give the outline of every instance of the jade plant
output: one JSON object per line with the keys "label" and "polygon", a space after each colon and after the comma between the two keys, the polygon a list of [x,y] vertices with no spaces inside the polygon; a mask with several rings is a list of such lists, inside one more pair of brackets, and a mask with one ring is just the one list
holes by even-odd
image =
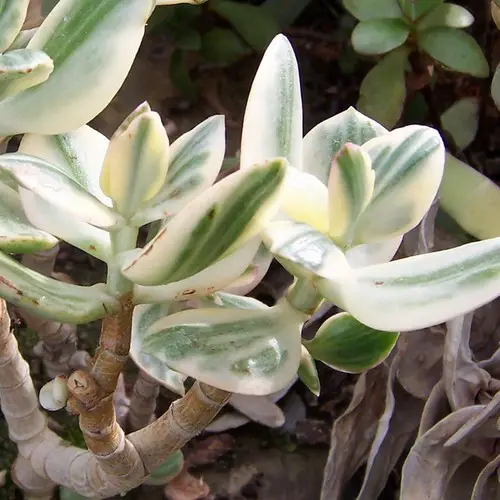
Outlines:
{"label": "jade plant", "polygon": [[462,6],[440,0],[385,0],[376,2],[369,0],[344,0],[343,5],[359,22],[353,30],[351,39],[354,50],[360,54],[379,57],[378,62],[365,77],[361,85],[358,109],[389,128],[393,127],[398,121],[403,110],[408,88],[408,74],[413,72],[415,76],[413,86],[417,89],[430,84],[435,66],[481,78],[489,77],[489,65],[480,47],[472,36],[463,30],[472,25],[474,18],[470,12]]}
{"label": "jade plant", "polygon": [[[126,76],[154,3],[135,0],[80,1],[60,0],[34,36],[54,62],[54,70],[45,83],[5,100],[2,135],[24,134],[17,152],[0,155],[1,222],[0,257],[0,404],[19,454],[11,474],[27,495],[49,497],[57,484],[88,497],[103,498],[128,491],[147,480],[165,481],[182,469],[181,447],[211,422],[232,395],[267,396],[286,390],[298,375],[316,395],[320,389],[314,359],[342,371],[358,373],[383,363],[394,347],[400,333],[441,323],[479,307],[500,295],[500,237],[448,250],[391,262],[404,235],[418,225],[436,198],[443,173],[445,154],[440,135],[430,127],[412,126],[390,131],[352,108],[317,125],[303,138],[299,71],[292,47],[281,34],[268,46],[252,86],[244,118],[240,170],[215,183],[225,154],[224,117],[212,116],[170,144],[160,117],[145,102],[132,111],[109,140],[85,123],[107,104]],[[102,319],[99,346],[84,367],[54,378],[37,394],[11,331],[5,300],[29,314],[55,322],[80,324]],[[10,255],[53,248],[61,239],[107,264],[106,281],[86,287],[57,280],[21,264]],[[154,401],[156,384],[167,385],[183,396],[155,420],[153,403],[145,416],[134,412],[137,430],[127,435],[117,419],[114,396],[129,353],[141,371],[132,399],[139,403],[148,384]],[[294,283],[273,307],[244,296],[261,278],[274,257],[296,278]],[[66,409],[77,416],[88,450],[71,446],[50,430],[36,398],[48,410]],[[344,310],[323,323],[313,340],[301,340],[302,325],[326,299]],[[149,224],[150,240],[141,248],[139,229]],[[99,83],[88,84],[86,69]],[[194,381],[187,392],[184,385],[188,377]]]}

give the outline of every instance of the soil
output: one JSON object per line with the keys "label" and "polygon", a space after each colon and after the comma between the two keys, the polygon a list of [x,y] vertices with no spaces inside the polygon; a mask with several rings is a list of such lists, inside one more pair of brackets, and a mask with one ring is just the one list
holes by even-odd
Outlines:
{"label": "soil", "polygon": [[[273,430],[253,424],[224,433],[224,442],[230,442],[225,453],[191,469],[194,475],[201,476],[212,491],[208,498],[222,500],[315,500],[319,498],[323,467],[327,456],[330,430],[333,421],[347,407],[356,377],[319,367],[322,386],[321,398],[315,398],[298,382],[281,404],[288,418],[295,419],[294,410],[286,411],[287,401],[295,397],[305,414],[297,424],[284,430]],[[91,125],[109,137],[131,110],[146,99],[153,109],[161,113],[171,141],[209,116],[220,113],[226,115],[227,135],[227,156],[231,158],[238,154],[243,112],[253,76],[260,60],[260,55],[251,56],[227,68],[212,68],[193,53],[189,60],[193,79],[200,89],[200,100],[191,101],[175,88],[169,77],[170,36],[157,30],[145,39],[128,80],[112,103]],[[313,0],[293,26],[285,32],[296,50],[301,72],[304,109],[305,133],[321,121],[356,104],[360,82],[373,63],[353,55],[347,38],[353,21],[344,15],[339,1]],[[470,148],[462,153],[467,160],[495,180],[500,180],[500,146],[499,113],[489,97],[489,83],[439,70],[434,96],[440,108],[427,110],[412,105],[401,121],[401,125],[411,122],[435,124],[432,116],[441,113],[458,98],[471,95],[480,95],[484,103],[478,136]],[[104,265],[63,243],[56,270],[65,272],[80,284],[91,284],[100,281],[105,274]],[[469,7],[477,19],[473,32],[481,45],[485,48],[493,68],[500,59],[500,43],[495,28],[485,24],[484,2],[469,0],[456,3]],[[28,359],[37,387],[45,381],[39,361],[30,354],[36,338],[18,323],[17,330],[23,353]],[[288,276],[279,266],[274,266],[255,294],[267,303]],[[8,468],[16,451],[7,438],[6,422],[0,417],[0,470]],[[60,423],[64,436],[76,445],[84,445],[76,421],[59,413],[50,415]],[[91,349],[96,345],[99,324],[93,324],[81,329],[79,336],[82,347]],[[162,488],[145,486],[127,494],[127,498],[163,498]],[[20,498],[8,478],[6,486],[0,489],[0,499]],[[391,499],[397,496],[397,480],[389,482],[381,498]],[[346,490],[345,499],[353,498],[360,479],[357,475]],[[207,436],[203,435],[190,444],[191,451],[205,448]],[[165,410],[172,398],[165,390],[160,397],[159,407]],[[131,365],[126,377],[129,388],[135,372]]]}

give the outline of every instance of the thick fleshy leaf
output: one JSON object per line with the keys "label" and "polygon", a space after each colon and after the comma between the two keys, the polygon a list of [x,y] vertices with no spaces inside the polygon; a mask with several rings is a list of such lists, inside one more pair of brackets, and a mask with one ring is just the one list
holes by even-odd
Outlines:
{"label": "thick fleshy leaf", "polygon": [[498,215],[500,211],[500,189],[496,184],[473,168],[447,153],[444,173],[439,192],[439,202],[441,206],[465,231],[479,239],[484,239],[500,237],[500,219]]}
{"label": "thick fleshy leaf", "polygon": [[59,167],[36,157],[17,153],[0,155],[0,170],[8,174],[13,178],[23,187],[31,191],[60,209],[82,221],[100,228],[111,229],[118,227],[123,223],[122,217],[91,194],[79,183],[66,175]]}
{"label": "thick fleshy leaf", "polygon": [[312,341],[304,341],[305,345],[312,357],[337,370],[350,373],[359,373],[372,368],[384,361],[391,352],[397,341],[400,333],[383,331],[373,329],[361,323],[349,314],[344,312],[328,318],[319,329]]}
{"label": "thick fleshy leaf", "polygon": [[306,386],[315,396],[319,397],[320,393],[320,381],[314,359],[303,344],[301,347],[301,358],[299,367],[298,371],[298,375],[300,379]]}
{"label": "thick fleshy leaf", "polygon": [[440,27],[422,31],[418,33],[418,43],[420,47],[439,63],[452,70],[478,77],[484,78],[489,76],[489,65],[480,47],[472,36],[465,32],[454,28]]}
{"label": "thick fleshy leaf", "polygon": [[175,300],[185,300],[190,298],[203,296],[211,294],[234,283],[248,268],[249,264],[255,256],[258,251],[260,244],[260,238],[254,238],[243,245],[228,256],[211,265],[194,275],[182,280],[164,285],[150,286],[144,286],[136,285],[134,288],[134,299],[136,303],[154,303]]}
{"label": "thick fleshy leaf", "polygon": [[238,295],[246,295],[256,287],[262,280],[269,269],[274,257],[267,249],[263,243],[259,247],[252,260],[252,261],[241,275],[227,286],[222,287],[225,292]]}
{"label": "thick fleshy leaf", "polygon": [[9,302],[30,312],[52,320],[70,323],[83,323],[99,319],[120,308],[119,302],[113,297],[107,293],[105,287],[101,284],[88,287],[78,286],[51,279],[28,269],[6,255],[0,252],[0,296]]}
{"label": "thick fleshy leaf", "polygon": [[180,212],[169,221],[132,262],[124,264],[123,272],[126,277],[135,283],[143,285],[152,285],[172,283],[194,275],[213,264],[256,235],[262,227],[275,213],[285,174],[286,162],[282,159],[277,159],[228,176],[214,185],[199,197],[193,200]]}
{"label": "thick fleshy leaf", "polygon": [[12,43],[20,31],[22,27],[27,14],[28,7],[30,2],[29,0],[4,0],[0,5],[0,52],[4,52]]}
{"label": "thick fleshy leaf", "polygon": [[278,405],[273,402],[270,396],[257,396],[251,395],[233,394],[228,403],[239,412],[248,417],[253,421],[271,428],[280,428],[285,422],[285,415]]}
{"label": "thick fleshy leaf", "polygon": [[452,28],[468,28],[474,21],[474,17],[465,7],[451,3],[446,3],[438,6],[420,19],[416,26],[418,30],[428,29],[433,27],[444,26]]}
{"label": "thick fleshy leaf", "polygon": [[185,391],[184,383],[187,377],[169,368],[162,362],[155,357],[142,352],[142,342],[150,326],[168,315],[171,311],[171,306],[167,303],[147,305],[139,305],[134,308],[132,323],[132,337],[130,351],[130,356],[137,366],[160,384],[177,394],[184,395]]}
{"label": "thick fleshy leaf", "polygon": [[361,21],[366,21],[376,19],[402,18],[403,14],[397,0],[379,0],[375,3],[368,0],[343,0],[344,7],[356,18]]}
{"label": "thick fleshy leaf", "polygon": [[348,250],[345,255],[346,255],[347,261],[352,268],[358,268],[372,265],[385,263],[391,261],[396,254],[400,246],[404,236],[399,236],[395,238],[382,241],[381,242],[355,246]]}
{"label": "thick fleshy leaf", "polygon": [[303,160],[303,170],[313,175],[327,186],[333,158],[347,142],[361,145],[376,137],[389,133],[386,129],[370,118],[350,107],[346,110],[318,124],[304,137],[303,144],[304,149]]}
{"label": "thick fleshy leaf", "polygon": [[500,64],[496,67],[495,72],[492,80],[491,87],[491,94],[496,106],[500,109]]}
{"label": "thick fleshy leaf", "polygon": [[170,147],[170,159],[166,179],[160,191],[132,218],[132,222],[141,225],[156,220],[171,216],[178,212],[191,200],[211,186],[215,181],[223,162],[225,151],[225,128],[223,115],[215,115],[204,121],[194,128],[177,139]]}
{"label": "thick fleshy leaf", "polygon": [[242,296],[220,291],[210,296],[201,297],[199,300],[200,307],[207,308],[207,307],[212,308],[239,309],[237,310],[248,309],[252,310],[259,309],[265,309],[269,307],[258,300],[251,297]]}
{"label": "thick fleshy leaf", "polygon": [[19,188],[19,193],[22,204],[22,208],[26,217],[30,222],[34,226],[43,230],[97,258],[107,263],[111,255],[111,240],[109,232],[103,230],[81,221],[69,215],[56,206],[30,191],[23,188]]}
{"label": "thick fleshy leaf", "polygon": [[405,47],[401,47],[388,54],[369,71],[363,80],[360,87],[360,96],[357,104],[358,110],[374,119],[379,123],[390,129],[394,127],[399,120],[404,107],[406,96],[406,90],[405,71],[408,61],[409,48]]}
{"label": "thick fleshy leaf", "polygon": [[100,185],[103,192],[112,199],[115,209],[126,218],[130,220],[142,203],[149,200],[158,193],[165,180],[169,163],[169,142],[166,132],[159,115],[151,110],[147,103],[143,103],[127,117],[112,137],[104,160],[100,178]]}
{"label": "thick fleshy leaf", "polygon": [[456,102],[441,115],[441,122],[443,127],[453,138],[456,145],[459,149],[464,149],[470,145],[474,139],[478,130],[479,114],[479,98],[471,97],[473,98],[463,98]]}
{"label": "thick fleshy leaf", "polygon": [[318,280],[318,286],[324,297],[340,306],[366,325],[380,330],[407,331],[419,329],[438,324],[482,306],[500,295],[500,237],[457,247],[449,250],[411,257],[384,264],[370,266],[354,270],[339,281]]}
{"label": "thick fleshy leaf", "polygon": [[181,312],[160,320],[151,326],[142,345],[142,351],[155,356],[173,369],[218,388],[239,394],[268,395],[285,387],[296,374],[300,360],[300,337],[301,325],[305,318],[283,302],[278,307],[255,310],[213,309],[198,309]]}
{"label": "thick fleshy leaf", "polygon": [[27,219],[17,192],[11,188],[0,182],[0,250],[9,253],[28,253],[41,251],[49,249],[56,245],[58,240],[51,235],[34,227]]}
{"label": "thick fleshy leaf", "polygon": [[299,170],[293,167],[288,167],[286,174],[284,188],[280,208],[288,217],[297,222],[301,222],[307,224],[321,232],[327,233],[329,226],[328,188],[324,184],[313,175]]}
{"label": "thick fleshy leaf", "polygon": [[414,21],[418,19],[423,15],[439,6],[445,0],[398,0],[402,10],[404,14]]}
{"label": "thick fleshy leaf", "polygon": [[333,159],[328,185],[329,197],[329,236],[341,246],[350,246],[355,225],[359,217],[370,201],[374,188],[375,174],[371,167],[371,158],[358,146],[351,143],[346,143]]}
{"label": "thick fleshy leaf", "polygon": [[0,99],[4,99],[43,82],[49,77],[53,70],[53,62],[44,52],[27,49],[18,49],[0,55]]}
{"label": "thick fleshy leaf", "polygon": [[57,134],[76,129],[87,123],[105,108],[120,88],[131,67],[144,33],[145,24],[155,5],[154,0],[102,0],[96,4],[95,0],[61,0],[51,12],[28,44],[28,48],[45,52],[53,61],[55,69],[48,80],[41,84],[0,103],[0,135],[12,135],[20,133],[34,133]]}
{"label": "thick fleshy leaf", "polygon": [[53,164],[67,176],[79,184],[90,193],[107,205],[111,205],[110,200],[102,192],[99,185],[99,178],[103,162],[109,143],[108,139],[102,134],[86,125],[78,129],[64,134],[56,135],[25,134],[20,144],[18,152],[39,158]]}
{"label": "thick fleshy leaf", "polygon": [[408,37],[410,32],[410,27],[401,19],[377,19],[373,20],[360,22],[353,31],[351,39],[354,50],[362,54],[373,55],[384,54],[402,45]]}
{"label": "thick fleshy leaf", "polygon": [[307,225],[288,221],[274,222],[267,225],[262,232],[262,238],[269,250],[289,272],[298,277],[311,278],[320,276],[326,278],[330,277],[343,276],[349,269],[346,259],[342,251],[326,236]]}
{"label": "thick fleshy leaf", "polygon": [[169,455],[165,461],[154,470],[144,484],[153,485],[162,485],[166,484],[180,473],[184,466],[184,459],[182,451],[178,450]]}
{"label": "thick fleshy leaf", "polygon": [[66,380],[62,377],[57,377],[45,384],[41,389],[39,395],[39,401],[41,406],[48,411],[56,411],[65,407],[68,399],[68,389]]}
{"label": "thick fleshy leaf", "polygon": [[478,477],[472,493],[471,500],[486,500],[486,495],[490,494],[491,500],[500,497],[500,482],[499,478],[500,464],[500,452],[495,459],[488,463]]}
{"label": "thick fleshy leaf", "polygon": [[369,204],[358,220],[353,241],[359,244],[379,241],[401,235],[416,227],[431,205],[437,193],[443,174],[445,155],[444,145],[438,132],[428,127],[413,125],[391,131],[386,135],[373,139],[362,147],[372,159],[372,167],[375,172],[375,186],[373,195]]}
{"label": "thick fleshy leaf", "polygon": [[25,49],[29,42],[36,32],[38,28],[31,28],[33,29],[22,30],[17,36],[9,47],[8,51],[20,49]]}
{"label": "thick fleshy leaf", "polygon": [[277,157],[285,157],[292,166],[300,169],[302,162],[302,105],[298,67],[293,49],[288,40],[282,35],[277,35],[266,50],[252,84],[244,116],[241,145],[240,168],[245,169],[255,164]]}

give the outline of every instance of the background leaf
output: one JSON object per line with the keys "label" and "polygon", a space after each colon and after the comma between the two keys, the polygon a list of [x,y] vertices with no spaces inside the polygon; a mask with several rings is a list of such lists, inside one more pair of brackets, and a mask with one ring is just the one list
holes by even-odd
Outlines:
{"label": "background leaf", "polygon": [[205,59],[213,63],[223,65],[229,65],[234,63],[253,52],[251,50],[233,30],[224,28],[214,27],[203,35],[201,43],[201,53]]}
{"label": "background leaf", "polygon": [[362,54],[373,55],[384,54],[402,45],[406,40],[410,32],[409,26],[403,21],[398,19],[377,19],[375,20],[360,22],[355,28],[352,34],[351,39],[353,47],[356,51]]}
{"label": "background leaf", "polygon": [[480,47],[472,36],[463,31],[452,28],[435,28],[427,30],[418,33],[418,45],[437,61],[449,69],[474,76],[484,78],[489,76],[489,65]]}
{"label": "background leaf", "polygon": [[409,49],[403,47],[388,54],[369,71],[363,80],[360,87],[360,95],[357,105],[358,110],[363,113],[372,118],[385,127],[389,129],[393,128],[399,120],[404,107],[406,96],[406,92],[405,71],[408,60]]}
{"label": "background leaf", "polygon": [[456,145],[460,149],[465,149],[471,144],[475,137],[478,129],[479,121],[479,99],[472,97],[460,99],[456,102],[442,114],[441,119],[442,126],[447,132],[451,134]]}
{"label": "background leaf", "polygon": [[371,1],[363,0],[343,0],[344,7],[356,18],[361,21],[365,21],[377,19],[402,18],[403,14],[397,0],[379,0],[375,3]]}

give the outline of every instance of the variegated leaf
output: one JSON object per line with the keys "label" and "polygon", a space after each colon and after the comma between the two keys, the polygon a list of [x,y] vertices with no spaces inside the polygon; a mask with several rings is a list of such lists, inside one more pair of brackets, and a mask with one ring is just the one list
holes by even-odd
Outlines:
{"label": "variegated leaf", "polygon": [[10,46],[9,45],[8,51],[26,48],[29,42],[37,31],[37,28],[33,28],[21,31],[20,31]]}
{"label": "variegated leaf", "polygon": [[100,186],[103,192],[113,200],[115,209],[127,219],[131,218],[142,204],[156,195],[161,188],[167,174],[169,158],[169,141],[160,117],[158,113],[152,112],[148,104],[143,103],[127,117],[112,137],[105,157],[100,178]]}
{"label": "variegated leaf", "polygon": [[220,389],[241,394],[262,395],[270,394],[284,388],[296,374],[300,360],[300,337],[301,325],[305,318],[284,303],[279,307],[254,310],[240,310],[217,308],[184,311],[165,318],[152,325],[143,341],[142,351],[154,356],[171,368]]}
{"label": "variegated leaf", "polygon": [[[90,127],[86,126],[65,134],[53,136],[30,134],[24,135],[19,148],[19,152],[40,158],[55,165],[69,177],[82,186],[91,194],[107,205],[111,204],[110,200],[103,194],[99,186],[99,177],[102,164],[109,142],[106,137]],[[20,192],[24,210],[31,223],[63,240],[104,261],[108,261],[111,250],[110,236],[108,232],[97,228],[70,215],[51,203],[51,200],[44,199],[30,191],[21,188]]]}
{"label": "variegated leaf", "polygon": [[350,107],[350,108],[318,124],[303,139],[303,170],[313,175],[327,186],[332,163],[334,157],[346,143],[361,145],[374,138],[389,133],[386,129],[373,120]]}
{"label": "variegated leaf", "polygon": [[343,312],[328,318],[321,326],[312,341],[304,341],[305,346],[313,358],[321,361],[333,369],[350,373],[360,373],[376,366],[385,360],[396,344],[400,333],[376,330],[361,323],[348,313]]}
{"label": "variegated leaf", "polygon": [[286,172],[285,183],[280,208],[286,216],[297,222],[301,222],[307,224],[321,232],[327,233],[329,227],[328,204],[328,188],[312,175],[301,171],[293,167],[289,167]]}
{"label": "variegated leaf", "polygon": [[300,379],[306,386],[315,396],[319,397],[320,393],[320,381],[314,359],[303,344],[301,347],[301,358],[299,367],[298,371],[298,375]]}
{"label": "variegated leaf", "polygon": [[349,269],[346,258],[341,250],[326,236],[307,225],[288,221],[280,221],[268,224],[261,233],[264,243],[286,269],[295,276],[306,278],[343,276]]}
{"label": "variegated leaf", "polygon": [[0,5],[0,52],[4,52],[12,43],[22,28],[27,12],[30,0],[4,0]]}
{"label": "variegated leaf", "polygon": [[200,307],[205,308],[215,308],[236,309],[240,310],[245,309],[265,309],[269,306],[267,306],[255,298],[237,295],[230,293],[219,291],[210,296],[201,297],[199,300]]}
{"label": "variegated leaf", "polygon": [[372,161],[372,167],[375,172],[375,185],[372,198],[368,206],[358,220],[354,238],[356,244],[375,242],[401,235],[416,227],[431,205],[437,193],[443,175],[445,156],[444,145],[438,132],[428,127],[413,125],[394,130],[388,134],[371,140],[363,146],[363,150],[368,153]]}
{"label": "variegated leaf", "polygon": [[0,55],[0,99],[4,99],[43,82],[49,77],[53,70],[53,62],[44,52],[27,49],[18,49]]}
{"label": "variegated leaf", "polygon": [[328,185],[329,197],[329,234],[333,240],[344,247],[350,246],[355,225],[359,217],[370,201],[374,188],[375,174],[371,167],[371,159],[360,147],[351,143],[346,143],[333,159]]}
{"label": "variegated leaf", "polygon": [[223,115],[216,115],[207,119],[194,128],[177,139],[170,147],[170,160],[166,179],[161,189],[132,219],[133,224],[140,225],[174,215],[178,212],[191,200],[211,186],[215,181],[223,162],[225,151],[225,128]]}
{"label": "variegated leaf", "polygon": [[198,273],[182,280],[164,285],[150,286],[135,285],[134,289],[134,299],[136,303],[154,303],[175,300],[184,300],[211,294],[234,283],[246,270],[258,251],[260,243],[260,238],[254,238],[243,245],[228,256],[207,267]]}
{"label": "variegated leaf", "polygon": [[286,160],[277,159],[246,170],[237,172],[217,183],[200,196],[192,201],[166,224],[136,258],[125,264],[122,271],[125,276],[136,284],[151,285],[172,283],[193,276],[233,251],[255,236],[263,226],[275,213],[285,173]]}
{"label": "variegated leaf", "polygon": [[372,265],[385,263],[391,261],[396,254],[400,246],[404,236],[398,236],[398,237],[379,242],[355,246],[349,249],[346,253],[346,258],[349,264],[353,268],[358,268]]}
{"label": "variegated leaf", "polygon": [[123,222],[122,217],[100,201],[97,197],[91,194],[78,182],[64,173],[61,168],[36,157],[17,153],[0,155],[0,170],[11,175],[19,184],[77,219],[97,227],[108,229],[118,228]]}
{"label": "variegated leaf", "polygon": [[9,253],[25,253],[36,252],[46,250],[51,248],[57,244],[58,240],[49,234],[36,228],[27,220],[18,194],[15,190],[0,182],[0,250]]}
{"label": "variegated leaf", "polygon": [[281,34],[276,36],[266,50],[253,82],[248,99],[243,124],[241,147],[240,168],[245,169],[255,164],[277,157],[283,157],[287,159],[291,166],[301,169],[302,159],[302,105],[298,67],[293,49],[288,40]]}
{"label": "variegated leaf", "polygon": [[441,207],[467,232],[479,239],[486,239],[500,236],[500,194],[500,188],[486,176],[449,154],[446,154],[445,170],[439,192],[439,202]]}
{"label": "variegated leaf", "polygon": [[107,263],[111,256],[111,242],[110,233],[79,220],[69,215],[56,206],[30,191],[20,187],[19,193],[22,204],[22,210],[32,225],[43,230],[65,241],[91,255]]}
{"label": "variegated leaf", "polygon": [[410,257],[392,262],[356,269],[337,281],[321,279],[316,283],[324,297],[337,304],[363,323],[373,328],[382,330],[407,331],[419,329],[442,323],[452,318],[469,312],[489,302],[500,295],[500,238],[472,243],[448,250]]}
{"label": "variegated leaf", "polygon": [[97,3],[93,0],[60,0],[44,21],[29,43],[28,48],[45,52],[54,62],[54,71],[48,80],[0,103],[0,136],[29,133],[57,134],[76,129],[87,123],[105,108],[120,88],[129,71],[143,37],[146,22],[155,5],[155,0],[101,0]]}
{"label": "variegated leaf", "polygon": [[162,362],[155,357],[142,352],[142,343],[149,328],[155,323],[161,319],[168,316],[171,311],[171,306],[167,303],[148,305],[139,305],[134,308],[132,323],[132,337],[130,351],[130,356],[137,366],[153,378],[160,384],[177,394],[184,395],[185,391],[184,383],[187,377],[169,368]]}
{"label": "variegated leaf", "polygon": [[84,323],[101,318],[120,309],[120,304],[115,298],[107,293],[104,285],[99,284],[89,287],[77,286],[52,279],[28,269],[6,255],[0,252],[0,296],[14,305],[40,316],[57,321],[71,323]]}

